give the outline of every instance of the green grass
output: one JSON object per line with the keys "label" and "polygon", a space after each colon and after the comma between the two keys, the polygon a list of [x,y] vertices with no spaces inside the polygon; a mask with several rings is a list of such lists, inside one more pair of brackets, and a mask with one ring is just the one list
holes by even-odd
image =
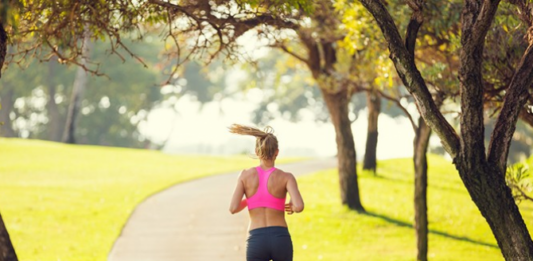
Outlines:
{"label": "green grass", "polygon": [[[191,156],[174,156],[152,151],[90,146],[75,146],[49,142],[14,139],[0,139],[0,210],[6,224],[20,260],[25,261],[56,260],[85,261],[106,260],[113,243],[119,234],[125,222],[136,205],[148,196],[174,184],[208,175],[238,170],[257,163],[255,159],[245,156],[223,157]],[[280,159],[281,163],[298,159]]]}
{"label": "green grass", "polygon": [[[76,260],[106,260],[108,252],[134,207],[148,196],[174,184],[212,174],[239,170],[257,162],[248,156],[220,157],[190,156],[173,156],[151,151],[85,146],[73,146],[48,142],[13,139],[0,139],[0,209],[21,261]],[[357,214],[341,206],[339,201],[338,178],[335,169],[299,178],[299,185],[306,202],[306,211],[288,218],[295,249],[295,261],[330,260],[334,261],[369,260],[414,260],[416,251],[413,225],[413,172],[411,159],[397,159],[379,162],[377,177],[370,173],[358,171],[362,200],[369,214]],[[429,256],[431,260],[503,260],[490,229],[469,197],[453,166],[442,158],[433,156],[430,160],[428,199],[429,203],[430,235]],[[533,226],[533,203],[524,202],[520,204],[523,216],[531,230]],[[533,168],[533,157],[528,164]]]}
{"label": "green grass", "polygon": [[[358,214],[341,206],[339,200],[338,178],[336,170],[326,171],[297,179],[306,203],[306,210],[302,213],[288,217],[295,251],[295,261],[329,260],[333,261],[380,260],[416,260],[416,246],[413,225],[413,172],[412,159],[396,159],[379,162],[377,178],[372,173],[358,171],[362,202],[368,213]],[[496,242],[486,222],[477,209],[467,193],[453,165],[440,157],[431,155],[429,165],[428,211],[429,219],[429,260],[463,260],[474,261],[503,260]],[[523,201],[520,205],[523,217],[531,231],[533,227],[533,203]],[[533,158],[528,162],[533,168]]]}

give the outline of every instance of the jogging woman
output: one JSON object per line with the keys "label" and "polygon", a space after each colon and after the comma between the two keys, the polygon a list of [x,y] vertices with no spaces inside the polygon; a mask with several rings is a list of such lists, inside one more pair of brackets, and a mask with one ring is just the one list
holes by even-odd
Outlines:
{"label": "jogging woman", "polygon": [[[295,177],[290,173],[275,168],[275,161],[279,151],[277,138],[273,134],[273,129],[269,126],[264,131],[246,126],[235,124],[228,128],[232,134],[249,135],[256,137],[255,152],[259,160],[259,166],[243,170],[239,176],[237,183],[230,205],[230,213],[235,214],[248,207],[250,220],[246,254],[247,261],[293,261],[293,247],[284,214],[285,210],[289,215],[303,211],[304,203],[299,191]],[[290,201],[286,203],[286,193],[290,194]]]}

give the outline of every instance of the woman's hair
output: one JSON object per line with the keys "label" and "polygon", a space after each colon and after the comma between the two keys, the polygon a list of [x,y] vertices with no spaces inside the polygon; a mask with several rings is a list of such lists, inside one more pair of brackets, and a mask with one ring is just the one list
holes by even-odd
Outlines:
{"label": "woman's hair", "polygon": [[263,159],[270,160],[274,159],[276,152],[278,149],[278,143],[277,139],[273,133],[273,128],[269,126],[265,127],[264,131],[259,130],[259,129],[247,126],[236,124],[232,124],[229,128],[230,133],[233,133],[243,135],[250,135],[256,137],[256,141],[255,152],[259,159]]}

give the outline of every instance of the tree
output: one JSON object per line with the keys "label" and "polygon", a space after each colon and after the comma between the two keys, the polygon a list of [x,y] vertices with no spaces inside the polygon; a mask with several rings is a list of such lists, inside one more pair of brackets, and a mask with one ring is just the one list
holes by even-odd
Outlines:
{"label": "tree", "polygon": [[0,122],[3,122],[3,124],[0,128],[1,128],[0,134],[5,137],[16,137],[16,134],[13,129],[12,124],[10,117],[10,113],[12,109],[14,102],[14,87],[9,85],[9,83],[4,83],[0,91],[0,97],[2,97],[1,101],[4,107],[0,111]]}
{"label": "tree", "polygon": [[367,137],[364,157],[363,162],[363,169],[368,170],[372,170],[375,174],[377,166],[377,156],[378,130],[378,119],[381,112],[381,96],[375,91],[372,89],[367,92],[368,116],[368,124]]}
{"label": "tree", "polygon": [[[7,53],[8,41],[8,36],[5,29],[4,25],[8,22],[8,18],[6,14],[7,14],[9,10],[9,6],[7,3],[3,3],[0,7],[0,11],[2,14],[0,24],[0,79],[2,75],[2,69],[4,65],[4,61]],[[14,135],[13,131],[11,127],[11,122],[9,118],[9,114],[5,112],[10,110],[6,105],[11,107],[12,103],[12,98],[13,90],[10,88],[8,88],[7,93],[2,93],[2,97],[6,97],[2,101],[4,104],[4,109],[0,111],[0,122],[4,122],[3,128],[3,132],[7,132],[6,133],[9,137]]]}
{"label": "tree", "polygon": [[[16,261],[18,260],[8,232],[2,217],[0,213],[0,261]],[[0,24],[0,78],[1,76],[1,72],[4,62],[7,50],[7,35],[5,30],[4,25],[7,21],[7,15],[3,15],[9,10],[7,6],[0,6],[0,10],[2,14]],[[10,122],[8,117],[6,122]]]}
{"label": "tree", "polygon": [[56,74],[58,69],[57,66],[57,61],[52,59],[48,63],[48,75],[46,84],[46,88],[48,92],[48,100],[46,104],[46,108],[48,116],[49,121],[48,126],[48,133],[47,138],[52,141],[61,141],[62,127],[64,126],[63,121],[60,114],[59,107],[56,101],[57,87]]}
{"label": "tree", "polygon": [[[496,239],[504,257],[508,260],[533,260],[533,242],[509,188],[505,182],[506,162],[511,139],[521,109],[525,105],[533,78],[533,49],[530,43],[516,67],[511,83],[507,86],[502,108],[492,135],[487,154],[485,153],[483,115],[483,97],[484,91],[482,70],[484,43],[500,1],[485,1],[465,0],[461,20],[461,44],[459,76],[461,95],[460,137],[439,111],[429,92],[425,81],[418,70],[412,51],[416,41],[403,40],[390,13],[382,1],[359,0],[375,18],[389,46],[390,55],[398,74],[409,91],[414,98],[420,113],[429,127],[439,136],[446,150],[453,159],[460,176],[472,199],[488,223]],[[423,20],[422,11],[424,1],[407,1],[413,12],[411,20],[415,26],[407,28],[406,39],[415,39]],[[529,14],[527,10],[522,9],[520,13]],[[527,21],[529,27],[531,22]]]}
{"label": "tree", "polygon": [[[417,246],[417,260],[422,261],[428,260],[427,256],[428,250],[428,216],[427,212],[428,208],[427,201],[428,173],[428,165],[427,154],[429,145],[429,141],[431,134],[431,130],[421,116],[416,123],[411,114],[401,103],[399,98],[395,98],[386,94],[381,93],[382,96],[389,100],[394,102],[403,111],[410,121],[415,135],[413,142],[413,146],[414,182],[414,210],[415,208],[414,224]],[[442,103],[445,96],[441,93],[434,95],[437,96],[436,102],[439,108]]]}
{"label": "tree", "polygon": [[[342,32],[336,31],[340,24],[333,4],[329,1],[316,1],[311,5],[308,1],[264,2],[215,2],[185,2],[177,4],[158,0],[151,0],[150,3],[162,9],[166,15],[164,22],[168,27],[169,37],[177,43],[175,53],[180,55],[176,63],[178,64],[192,57],[209,61],[217,56],[222,55],[231,60],[239,59],[236,39],[245,33],[253,31],[272,47],[278,48],[292,55],[307,66],[320,89],[330,114],[332,122],[335,127],[342,203],[357,211],[365,211],[360,200],[356,169],[356,155],[351,125],[348,115],[348,106],[355,89],[347,77],[350,64],[355,63],[354,59],[350,59],[345,50],[336,44],[342,37]],[[187,37],[190,52],[184,54],[183,44]],[[300,51],[294,51],[291,40],[297,41]],[[343,69],[340,64],[341,55],[344,60]],[[182,22],[180,27],[175,26],[178,20]],[[308,23],[304,18],[311,19]],[[314,12],[307,12],[312,8]]]}
{"label": "tree", "polygon": [[66,124],[64,130],[62,140],[63,142],[72,144],[76,143],[75,134],[76,127],[77,123],[76,122],[82,105],[81,103],[87,86],[88,78],[88,72],[83,68],[87,66],[87,60],[90,54],[92,48],[92,44],[90,41],[90,36],[88,30],[86,30],[82,43],[82,48],[80,65],[77,69],[76,76],[74,82],[69,106],[66,120]]}
{"label": "tree", "polygon": [[415,216],[414,221],[417,244],[417,260],[423,261],[427,261],[428,245],[428,226],[427,203],[428,170],[427,155],[429,140],[431,134],[431,130],[424,121],[421,116],[418,121],[418,125],[415,127],[414,152],[413,158],[415,173],[415,187],[414,196]]}
{"label": "tree", "polygon": [[[0,213],[0,261],[16,261],[18,260],[8,232],[3,220],[3,219]],[[0,126],[4,124],[0,121]],[[1,105],[0,107],[0,111],[2,109]]]}
{"label": "tree", "polygon": [[[146,119],[148,112],[153,109],[162,100],[161,87],[158,83],[162,81],[164,77],[160,72],[161,63],[159,54],[162,46],[158,41],[144,42],[138,42],[125,38],[124,41],[132,51],[141,58],[148,68],[144,68],[142,64],[133,58],[125,57],[125,62],[115,56],[108,57],[105,49],[107,44],[95,42],[91,57],[92,61],[97,61],[101,64],[99,69],[108,77],[89,77],[81,114],[78,122],[76,133],[78,142],[82,144],[92,144],[108,146],[143,148],[149,138],[140,133],[139,124]],[[66,95],[65,90],[61,95]],[[67,78],[63,82],[68,83]]]}
{"label": "tree", "polygon": [[357,62],[352,65],[354,67],[349,78],[352,83],[361,91],[365,91],[366,97],[366,101],[364,106],[368,112],[367,136],[366,137],[365,152],[363,160],[363,169],[368,170],[372,170],[376,175],[377,161],[378,129],[378,120],[381,113],[381,92],[388,89],[394,88],[396,81],[391,73],[392,68],[392,64],[385,54],[386,46],[384,41],[379,37],[374,34],[379,28],[372,18],[360,4],[351,3],[350,1],[338,0],[335,4],[337,10],[342,10],[342,25],[347,32],[344,38],[339,42],[345,49],[349,50],[349,54],[353,56]]}
{"label": "tree", "polygon": [[[422,11],[423,17],[437,17],[440,13],[446,18],[436,19],[427,19],[425,28],[420,28],[420,36],[425,39],[425,43],[420,45],[416,53],[415,46],[416,37],[406,37],[406,45],[410,53],[417,61],[422,74],[428,81],[436,107],[440,109],[445,99],[454,97],[456,75],[448,69],[456,67],[454,62],[457,57],[457,48],[452,41],[446,40],[455,37],[456,33],[454,29],[459,21],[456,16],[458,5],[453,1],[447,2],[437,2],[426,5]],[[418,117],[418,124],[415,123],[412,117],[406,109],[402,108],[410,120],[415,134],[413,150],[414,151],[413,160],[415,173],[414,181],[415,185],[414,192],[414,205],[415,211],[414,224],[417,243],[417,260],[424,261],[428,260],[428,209],[427,198],[428,176],[428,163],[427,156],[429,141],[432,132],[422,117]],[[418,26],[418,20],[411,20],[406,28]],[[397,106],[402,107],[401,103],[397,101]]]}
{"label": "tree", "polygon": [[[110,56],[106,49],[109,43],[100,41],[94,43],[93,50],[89,59],[100,64],[99,71],[106,75],[101,77],[88,77],[86,95],[82,100],[76,128],[77,143],[84,144],[140,148],[144,147],[147,138],[139,132],[138,125],[143,121],[147,114],[161,98],[159,82],[166,76],[160,74],[162,64],[159,54],[162,49],[162,43],[155,41],[137,42],[126,36],[124,41],[132,51],[138,55],[149,68],[143,68],[142,64],[135,59],[126,56],[125,50],[119,50],[120,54],[125,56],[124,61],[118,56]],[[54,140],[59,141],[63,132],[73,83],[78,66],[59,64],[55,61],[41,62],[33,60],[20,70],[13,64],[3,75],[3,83],[0,87],[0,97],[5,100],[3,94],[13,86],[13,101],[18,100],[15,106],[11,106],[12,110],[0,110],[0,116],[5,114],[12,117],[14,136],[26,138]],[[50,108],[50,103],[54,103],[57,115]],[[3,130],[0,134],[6,135]]]}
{"label": "tree", "polygon": [[[73,63],[95,74],[100,74],[99,69],[81,64],[79,57],[83,54],[82,40],[86,25],[93,39],[104,38],[109,39],[111,52],[120,56],[116,51],[119,47],[133,55],[121,40],[121,33],[135,31],[142,35],[143,28],[162,27],[166,28],[167,40],[176,44],[174,48],[169,50],[177,59],[171,74],[176,72],[179,65],[188,60],[195,59],[209,61],[218,56],[224,56],[229,60],[238,60],[238,45],[236,40],[246,32],[254,31],[273,46],[294,54],[307,64],[322,91],[336,131],[339,161],[339,170],[342,202],[354,210],[365,211],[360,201],[356,169],[355,148],[348,113],[348,103],[355,89],[347,78],[348,73],[337,68],[338,61],[343,55],[343,49],[336,47],[342,33],[336,31],[339,24],[334,7],[330,1],[311,2],[303,0],[258,2],[254,1],[185,1],[178,4],[157,0],[133,3],[126,0],[100,1],[63,1],[56,2],[42,1],[23,2],[17,10],[24,19],[18,26],[16,35],[13,25],[7,32],[14,37],[10,41],[17,47],[9,61],[15,61],[17,57],[25,58],[34,56],[38,59],[46,61],[55,56],[62,63]],[[303,56],[290,50],[287,44],[290,39],[299,39],[307,54]],[[355,63],[353,59],[345,59],[346,64],[351,64]],[[311,18],[311,24],[302,18]]]}
{"label": "tree", "polygon": [[18,260],[14,249],[9,236],[1,215],[0,216],[0,261],[16,261]]}

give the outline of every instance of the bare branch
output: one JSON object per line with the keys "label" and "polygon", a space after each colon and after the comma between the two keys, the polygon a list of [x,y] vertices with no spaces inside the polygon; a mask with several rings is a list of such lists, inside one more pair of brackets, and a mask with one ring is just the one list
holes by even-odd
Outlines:
{"label": "bare branch", "polygon": [[412,116],[406,108],[401,104],[400,100],[387,94],[381,90],[378,90],[379,94],[384,98],[392,102],[402,110],[407,118],[408,118],[411,124],[413,129],[415,132],[416,133],[418,128]]}

